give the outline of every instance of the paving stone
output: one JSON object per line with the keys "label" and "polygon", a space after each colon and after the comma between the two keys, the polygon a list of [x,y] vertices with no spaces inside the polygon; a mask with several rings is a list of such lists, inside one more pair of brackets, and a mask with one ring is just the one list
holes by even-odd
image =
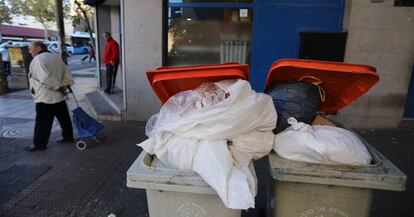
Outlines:
{"label": "paving stone", "polygon": [[[9,164],[51,165],[53,167],[45,174],[0,206],[0,213],[6,217],[23,216],[39,217],[50,216],[106,216],[112,213],[117,213],[121,216],[148,216],[145,191],[126,187],[126,171],[139,154],[140,150],[135,144],[145,139],[144,130],[144,123],[135,122],[118,124],[104,123],[106,128],[102,131],[106,137],[103,143],[92,145],[84,151],[79,151],[75,149],[74,145],[50,143],[47,150],[33,153],[29,153],[21,151],[25,140],[19,139],[0,138],[0,167],[0,171],[8,168]],[[5,154],[13,156],[9,158],[1,158]],[[118,136],[122,134],[135,136]]]}
{"label": "paving stone", "polygon": [[48,171],[52,167],[45,166],[21,165],[14,165],[6,170],[0,172],[0,205],[7,201],[22,190],[33,182],[42,175]]}

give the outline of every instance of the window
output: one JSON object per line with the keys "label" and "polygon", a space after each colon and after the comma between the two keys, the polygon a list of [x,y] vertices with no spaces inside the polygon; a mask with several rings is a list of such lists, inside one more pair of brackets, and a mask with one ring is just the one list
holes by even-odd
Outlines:
{"label": "window", "polygon": [[414,6],[414,0],[395,0],[394,5],[395,6]]}
{"label": "window", "polygon": [[299,58],[304,59],[321,60],[330,61],[343,62],[345,53],[347,34],[346,32],[300,32],[300,41]]}
{"label": "window", "polygon": [[251,3],[254,1],[252,0],[169,0],[168,2],[169,4],[174,3],[204,3],[208,4],[213,3]]}
{"label": "window", "polygon": [[228,62],[235,62],[248,63],[250,58],[251,43],[252,35],[252,0],[225,1],[211,0],[209,2],[193,0],[181,1],[175,0],[170,0],[168,4],[167,13],[167,38],[167,47],[166,51],[167,55],[167,65],[173,66],[184,65],[214,64]]}

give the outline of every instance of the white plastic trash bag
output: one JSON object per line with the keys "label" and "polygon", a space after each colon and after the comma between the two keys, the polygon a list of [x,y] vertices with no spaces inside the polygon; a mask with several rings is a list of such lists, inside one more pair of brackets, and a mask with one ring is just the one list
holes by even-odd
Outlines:
{"label": "white plastic trash bag", "polygon": [[150,118],[146,127],[146,133],[149,139],[139,144],[145,151],[156,156],[162,164],[172,168],[195,171],[216,191],[224,203],[226,207],[236,209],[247,209],[254,206],[254,198],[257,192],[257,182],[251,160],[267,155],[273,149],[274,136],[271,130],[276,126],[277,116],[271,97],[264,94],[253,91],[249,83],[243,80],[226,80],[213,83],[205,83],[195,90],[183,91],[171,97],[162,107],[159,113]]}
{"label": "white plastic trash bag", "polygon": [[300,122],[297,122],[295,118],[289,118],[288,123],[293,125],[275,136],[274,151],[282,157],[293,160],[312,163],[329,164],[342,164],[357,165],[370,164],[372,159],[370,154],[364,144],[350,131],[337,127],[317,125],[313,126]]}

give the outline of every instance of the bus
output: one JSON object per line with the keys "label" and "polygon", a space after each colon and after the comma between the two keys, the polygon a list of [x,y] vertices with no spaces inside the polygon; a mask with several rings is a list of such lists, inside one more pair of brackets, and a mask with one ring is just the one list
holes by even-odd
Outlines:
{"label": "bus", "polygon": [[[87,54],[89,53],[91,49],[91,45],[89,33],[81,32],[76,32],[71,34],[67,34],[65,37],[65,42],[71,46],[67,46],[67,49],[68,55],[77,54]],[[95,38],[95,34],[93,34],[93,38]]]}

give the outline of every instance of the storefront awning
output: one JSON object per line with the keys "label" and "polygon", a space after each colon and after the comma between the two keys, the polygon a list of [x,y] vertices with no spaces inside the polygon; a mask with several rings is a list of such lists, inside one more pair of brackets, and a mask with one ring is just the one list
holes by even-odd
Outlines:
{"label": "storefront awning", "polygon": [[[0,32],[2,36],[17,37],[37,38],[44,38],[44,30],[35,28],[17,26],[9,25],[2,25],[4,24],[0,25]],[[58,32],[49,30],[48,33],[49,36],[58,34],[56,33]]]}

